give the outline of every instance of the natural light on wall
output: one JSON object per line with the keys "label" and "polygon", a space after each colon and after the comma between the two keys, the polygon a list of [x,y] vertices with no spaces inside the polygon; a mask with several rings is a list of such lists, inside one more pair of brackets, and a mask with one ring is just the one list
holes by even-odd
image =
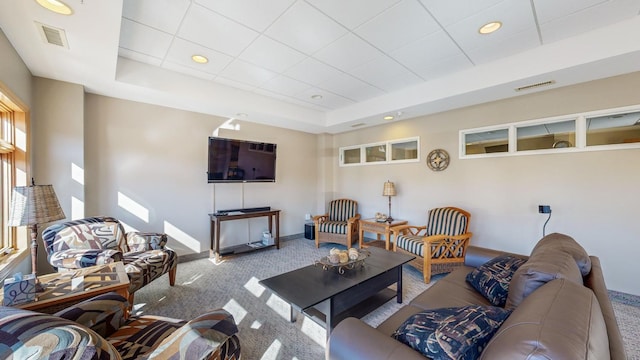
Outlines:
{"label": "natural light on wall", "polygon": [[178,228],[174,225],[164,220],[164,233],[173,238],[190,249],[198,253],[201,251],[200,248],[201,245],[199,241]]}
{"label": "natural light on wall", "polygon": [[125,210],[129,212],[143,221],[149,224],[149,213],[148,209],[133,200],[120,192],[118,192],[118,205]]}
{"label": "natural light on wall", "polygon": [[79,183],[80,185],[84,185],[84,172],[83,168],[80,167],[74,163],[72,163],[71,166],[71,173],[72,179]]}
{"label": "natural light on wall", "polygon": [[71,218],[72,220],[81,219],[85,217],[84,214],[84,202],[76,197],[72,196],[71,199]]}
{"label": "natural light on wall", "polygon": [[16,128],[15,131],[15,146],[19,149],[25,152],[27,147],[26,142],[26,134],[20,129]]}

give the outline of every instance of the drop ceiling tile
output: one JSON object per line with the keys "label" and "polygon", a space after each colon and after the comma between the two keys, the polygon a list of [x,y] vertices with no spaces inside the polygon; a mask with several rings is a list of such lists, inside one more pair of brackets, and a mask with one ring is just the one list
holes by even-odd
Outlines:
{"label": "drop ceiling tile", "polygon": [[152,65],[156,66],[160,66],[162,62],[162,59],[143,54],[130,50],[122,48],[119,48],[118,52],[119,56],[130,59],[135,61]]}
{"label": "drop ceiling tile", "polygon": [[242,52],[239,58],[254,64],[258,64],[263,67],[280,73],[307,58],[307,56],[300,52],[293,49],[288,46],[264,36],[261,36]]}
{"label": "drop ceiling tile", "polygon": [[[303,101],[311,103],[316,105],[325,107],[331,109],[335,109],[350,105],[356,103],[352,100],[348,99],[341,96],[322,89],[316,88],[310,88],[295,96],[297,98]],[[320,99],[312,99],[311,97],[315,95],[320,95],[323,97]]]}
{"label": "drop ceiling tile", "polygon": [[404,0],[385,11],[381,14],[357,28],[355,32],[370,43],[385,52],[390,52],[400,47],[441,29],[428,12],[416,0]]}
{"label": "drop ceiling tile", "polygon": [[253,86],[257,87],[278,75],[278,74],[269,70],[262,68],[241,60],[235,60],[223,70],[220,75],[226,78],[231,79]]}
{"label": "drop ceiling tile", "polygon": [[[529,34],[538,32],[530,3],[525,1],[517,0],[506,0],[496,5],[486,9],[474,15],[456,23],[445,27],[446,31],[464,52],[468,54],[473,50],[477,54],[484,48],[490,48],[497,49],[498,44],[504,45],[509,48],[501,49],[503,55],[508,54],[503,50],[507,50],[513,45],[513,50],[517,49],[520,51],[527,49],[517,44],[510,44],[510,42],[518,40],[516,34],[526,34],[526,43],[528,47],[536,46],[528,41]],[[498,18],[504,24],[499,30],[491,34],[485,35],[480,34],[478,30],[481,26]],[[541,45],[539,41],[537,45]]]}
{"label": "drop ceiling tile", "polygon": [[313,58],[307,58],[300,63],[287,70],[284,74],[290,77],[307,83],[312,85],[316,85],[324,81],[329,77],[341,72],[340,71]]}
{"label": "drop ceiling tile", "polygon": [[248,84],[236,81],[232,79],[226,78],[222,76],[217,76],[214,80],[214,82],[224,85],[242,90],[251,91],[255,91],[256,87]]}
{"label": "drop ceiling tile", "polygon": [[341,24],[352,30],[400,1],[401,0],[351,0],[347,1],[341,0],[308,0],[306,1]]}
{"label": "drop ceiling tile", "polygon": [[259,87],[260,88],[280,94],[290,96],[294,96],[311,87],[310,85],[287,77],[285,76],[279,75],[267,81]]}
{"label": "drop ceiling tile", "polygon": [[123,17],[130,19],[135,21],[163,31],[169,33],[175,33],[177,30],[190,4],[190,0],[125,0],[123,3]]}
{"label": "drop ceiling tile", "polygon": [[385,55],[381,55],[371,61],[352,69],[351,74],[363,80],[366,78],[367,82],[387,92],[389,92],[420,83],[422,79],[394,60]]}
{"label": "drop ceiling tile", "polygon": [[299,0],[283,14],[272,26],[268,28],[265,34],[274,39],[301,51],[306,54],[310,55],[344,35],[347,31],[346,29],[305,2]]}
{"label": "drop ceiling tile", "polygon": [[[426,7],[434,18],[443,26],[449,25],[474,15],[505,0],[481,0],[465,1],[463,6],[459,1],[425,0],[420,0],[422,4]],[[501,19],[493,19],[497,21]]]}
{"label": "drop ceiling tile", "polygon": [[212,80],[216,76],[208,72],[205,72],[196,68],[176,63],[170,61],[166,61],[162,64],[162,68],[173,71],[181,73],[187,75],[207,80]]}
{"label": "drop ceiling tile", "polygon": [[144,25],[123,18],[121,25],[120,42],[120,47],[140,53],[158,58],[164,58],[167,51],[173,38],[171,35]]}
{"label": "drop ceiling tile", "polygon": [[347,72],[351,69],[357,66],[368,62],[377,57],[382,56],[381,52],[360,38],[351,33],[349,33],[316,53],[313,57],[325,63]]}
{"label": "drop ceiling tile", "polygon": [[342,73],[336,73],[318,85],[318,87],[352,100],[361,101],[369,99],[383,94],[383,91],[352,76]]}
{"label": "drop ceiling tile", "polygon": [[257,38],[259,34],[253,30],[203,7],[194,4],[190,8],[178,32],[178,36],[184,39],[191,41],[232,56],[237,56],[253,41]]}
{"label": "drop ceiling tile", "polygon": [[[182,39],[176,38],[173,42],[166,57],[166,60],[201,72],[205,72],[211,74],[217,74],[225,68],[233,59],[233,58],[227,55],[191,42]],[[204,64],[200,64],[193,61],[191,57],[196,54],[206,56],[209,61]]]}
{"label": "drop ceiling tile", "polygon": [[512,35],[511,37],[503,38],[499,41],[488,42],[481,47],[477,47],[467,50],[466,53],[474,64],[480,64],[506,57],[528,50],[532,49],[540,45],[538,33],[535,28],[531,28]]}
{"label": "drop ceiling tile", "polygon": [[423,72],[421,69],[430,67],[440,62],[445,59],[449,59],[460,55],[464,55],[460,49],[444,31],[439,31],[421,38],[398,49],[391,53],[391,56],[398,61],[419,74]]}
{"label": "drop ceiling tile", "polygon": [[566,0],[562,1],[544,0],[533,0],[538,21],[541,24],[563,18],[567,16],[575,14],[584,10],[609,1],[605,0]]}
{"label": "drop ceiling tile", "polygon": [[427,81],[446,76],[459,71],[473,67],[473,65],[469,59],[464,54],[459,54],[448,58],[430,62],[417,63],[413,64],[412,70],[416,72],[421,78]]}
{"label": "drop ceiling tile", "polygon": [[267,1],[261,0],[244,0],[240,1],[218,0],[195,0],[195,2],[216,12],[245,25],[261,33],[270,25],[289,7],[297,0],[271,0]]}

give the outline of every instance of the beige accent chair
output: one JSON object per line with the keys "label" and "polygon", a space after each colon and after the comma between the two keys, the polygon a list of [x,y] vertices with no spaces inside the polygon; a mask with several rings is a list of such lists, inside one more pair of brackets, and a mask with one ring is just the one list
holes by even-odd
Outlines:
{"label": "beige accent chair", "polygon": [[454,207],[444,207],[429,210],[428,214],[427,225],[423,226],[403,225],[392,228],[394,238],[393,251],[409,254],[417,257],[409,263],[423,273],[424,283],[430,283],[431,275],[450,272],[464,263],[464,257],[472,235],[468,228],[471,215],[467,211]]}
{"label": "beige accent chair", "polygon": [[332,200],[329,204],[329,209],[326,214],[314,216],[313,219],[315,226],[315,239],[316,247],[319,247],[319,244],[324,242],[344,244],[348,249],[358,239],[358,227],[360,216],[358,213],[358,205],[357,201],[349,199]]}

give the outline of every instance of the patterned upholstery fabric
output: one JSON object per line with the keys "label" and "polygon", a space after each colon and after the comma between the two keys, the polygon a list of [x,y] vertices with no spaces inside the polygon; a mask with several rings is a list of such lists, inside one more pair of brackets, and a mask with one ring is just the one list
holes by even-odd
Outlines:
{"label": "patterned upholstery fabric", "polygon": [[466,276],[466,280],[488,300],[492,305],[504,307],[507,299],[509,286],[514,273],[521,265],[525,263],[525,259],[508,255],[502,255],[488,261],[475,269]]}
{"label": "patterned upholstery fabric", "polygon": [[320,223],[319,230],[320,232],[338,234],[346,234],[347,230],[347,223],[345,222],[331,221],[325,221],[327,222]]}
{"label": "patterned upholstery fabric", "polygon": [[112,217],[91,217],[52,225],[42,232],[50,264],[60,270],[80,268],[118,261],[123,261],[131,282],[129,290],[131,294],[162,275],[166,273],[175,274],[177,263],[177,256],[175,252],[164,247],[167,241],[167,234],[130,232],[125,234],[124,229],[119,221]]}
{"label": "patterned upholstery fabric", "polygon": [[227,311],[220,309],[204,314],[189,322],[175,319],[145,315],[124,320],[124,315],[128,306],[127,299],[115,293],[109,293],[88,300],[73,306],[54,315],[47,315],[20,309],[0,307],[0,358],[5,359],[178,359],[209,359],[240,360],[241,350],[234,318]]}
{"label": "patterned upholstery fabric", "polygon": [[334,200],[330,202],[329,215],[329,221],[346,222],[349,218],[354,217],[357,213],[357,202],[347,199],[340,199],[338,200]]}
{"label": "patterned upholstery fabric", "polygon": [[429,210],[428,214],[426,234],[428,236],[441,234],[454,236],[463,234],[467,228],[467,219],[465,215],[451,208],[437,208]]}
{"label": "patterned upholstery fabric", "polygon": [[477,359],[484,348],[496,331],[509,315],[510,311],[497,307],[488,307],[477,305],[471,305],[463,307],[444,308],[420,312],[410,317],[394,332],[393,337],[425,355],[431,359]]}

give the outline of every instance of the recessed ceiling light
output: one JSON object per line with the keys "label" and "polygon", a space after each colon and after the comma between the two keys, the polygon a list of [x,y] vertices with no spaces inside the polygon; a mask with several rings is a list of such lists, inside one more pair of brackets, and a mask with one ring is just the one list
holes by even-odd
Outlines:
{"label": "recessed ceiling light", "polygon": [[490,34],[496,31],[502,27],[502,22],[498,21],[494,21],[487,23],[479,28],[478,32],[483,35]]}
{"label": "recessed ceiling light", "polygon": [[388,116],[384,116],[383,119],[386,120],[393,120],[394,118],[394,116],[390,115],[386,115]]}
{"label": "recessed ceiling light", "polygon": [[198,54],[194,55],[193,54],[192,59],[193,61],[200,64],[204,64],[208,62],[209,61],[208,58],[202,55],[196,55]]}
{"label": "recessed ceiling light", "polygon": [[319,100],[323,98],[323,96],[318,94],[314,94],[316,95],[312,95],[311,98],[311,99],[315,100]]}
{"label": "recessed ceiling light", "polygon": [[62,2],[57,0],[36,0],[38,4],[47,9],[56,13],[64,15],[69,15],[73,14],[73,11],[69,6]]}

